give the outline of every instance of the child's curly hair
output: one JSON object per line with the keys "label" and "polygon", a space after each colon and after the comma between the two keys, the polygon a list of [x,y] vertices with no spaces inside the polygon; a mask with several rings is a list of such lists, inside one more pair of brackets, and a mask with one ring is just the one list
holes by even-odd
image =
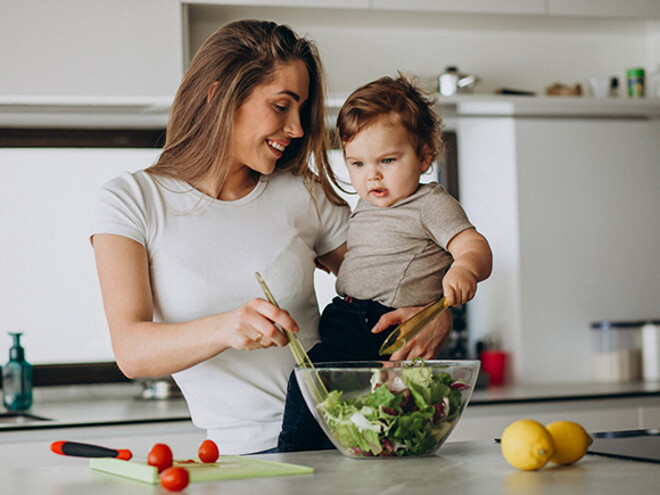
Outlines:
{"label": "child's curly hair", "polygon": [[444,152],[444,144],[442,140],[442,120],[434,110],[434,99],[417,88],[411,80],[399,73],[397,78],[383,77],[362,86],[353,92],[346,100],[339,112],[337,120],[337,131],[342,145],[350,141],[364,128],[373,122],[376,118],[384,115],[391,116],[408,131],[416,152],[421,158],[422,154],[432,153],[432,160]]}

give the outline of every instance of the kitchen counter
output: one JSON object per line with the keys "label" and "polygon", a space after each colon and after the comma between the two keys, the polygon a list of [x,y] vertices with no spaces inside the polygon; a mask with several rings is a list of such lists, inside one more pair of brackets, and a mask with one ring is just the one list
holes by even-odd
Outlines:
{"label": "kitchen counter", "polygon": [[[558,467],[554,465],[535,472],[518,471],[507,464],[501,455],[499,446],[492,441],[447,443],[436,456],[420,458],[367,460],[347,458],[334,451],[260,455],[254,457],[261,459],[310,466],[315,470],[313,474],[239,480],[199,482],[190,484],[184,493],[193,494],[230,493],[234,495],[264,493],[271,495],[309,494],[366,494],[423,493],[500,494],[541,494],[592,493],[596,494],[623,493],[655,493],[657,489],[658,464],[587,455],[575,465]],[[14,468],[0,468],[0,485],[4,493],[87,495],[93,493],[100,495],[147,494],[166,493],[159,485],[151,485],[89,470],[87,459],[64,458],[59,466],[42,466],[37,462]],[[0,446],[0,455],[4,459],[12,455],[11,446]],[[47,450],[48,444],[33,444],[34,449]]]}
{"label": "kitchen counter", "polygon": [[[181,398],[162,400],[139,400],[141,388],[137,383],[130,384],[64,387],[44,387],[35,389],[33,406],[29,413],[47,420],[19,422],[0,422],[0,444],[9,432],[62,428],[180,421],[190,423],[190,414],[185,400]],[[522,385],[494,387],[474,391],[468,409],[505,404],[526,404],[557,401],[575,401],[597,399],[640,398],[660,398],[660,382],[641,382],[624,384],[598,384]]]}
{"label": "kitchen counter", "polygon": [[147,422],[172,421],[190,421],[190,413],[184,398],[177,398],[165,400],[145,400],[140,398],[141,387],[136,383],[129,384],[85,386],[49,387],[35,388],[33,406],[28,414],[44,419],[36,420],[28,418],[22,422],[0,421],[0,432],[28,429],[37,429],[71,427],[80,427],[92,425],[135,424]]}

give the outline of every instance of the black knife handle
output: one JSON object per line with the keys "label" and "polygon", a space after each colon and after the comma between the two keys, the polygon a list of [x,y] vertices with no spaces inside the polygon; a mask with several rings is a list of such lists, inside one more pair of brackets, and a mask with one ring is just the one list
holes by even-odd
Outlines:
{"label": "black knife handle", "polygon": [[119,449],[117,450],[95,445],[68,441],[58,441],[51,444],[51,451],[60,455],[82,457],[90,458],[91,457],[107,457],[127,460],[132,457],[130,450],[124,449]]}

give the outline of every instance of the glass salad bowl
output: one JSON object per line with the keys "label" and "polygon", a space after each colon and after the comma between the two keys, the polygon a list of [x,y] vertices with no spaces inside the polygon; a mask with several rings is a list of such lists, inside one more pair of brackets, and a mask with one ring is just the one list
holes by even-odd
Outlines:
{"label": "glass salad bowl", "polygon": [[313,415],[337,449],[347,456],[365,458],[434,455],[444,443],[458,422],[469,400],[475,385],[480,363],[474,360],[447,361],[443,360],[377,361],[318,363],[312,368],[296,366],[295,375],[305,400]]}

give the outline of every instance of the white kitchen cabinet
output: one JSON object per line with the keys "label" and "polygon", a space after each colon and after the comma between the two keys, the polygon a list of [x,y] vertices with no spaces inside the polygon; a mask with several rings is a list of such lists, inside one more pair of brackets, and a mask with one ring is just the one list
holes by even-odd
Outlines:
{"label": "white kitchen cabinet", "polygon": [[473,223],[489,240],[494,253],[493,275],[480,285],[478,294],[470,304],[469,323],[470,335],[477,340],[487,334],[498,334],[511,357],[513,383],[553,383],[587,382],[593,379],[593,344],[590,324],[595,321],[640,319],[656,313],[660,296],[660,267],[657,248],[660,243],[660,230],[655,228],[660,207],[660,166],[660,120],[644,118],[583,118],[526,116],[492,117],[475,115],[468,118],[459,118],[457,127],[460,187],[460,198]]}
{"label": "white kitchen cabinet", "polygon": [[29,105],[30,101],[24,97],[38,96],[42,106],[63,97],[71,104],[76,104],[75,98],[83,98],[92,103],[96,97],[101,102],[120,105],[122,99],[163,97],[172,98],[181,79],[183,63],[182,21],[181,6],[179,0],[108,0],[91,2],[86,0],[60,0],[55,2],[40,0],[3,1],[0,14],[0,65],[2,72],[0,79],[0,94],[5,104],[11,104],[10,96],[19,96],[18,105]]}
{"label": "white kitchen cabinet", "polygon": [[660,405],[646,405],[641,408],[640,417],[640,429],[660,429]]}
{"label": "white kitchen cabinet", "polygon": [[660,17],[660,2],[656,0],[547,0],[547,14],[551,16],[607,17],[608,18],[634,19],[633,18],[641,19],[656,18]]}
{"label": "white kitchen cabinet", "polygon": [[[545,424],[560,420],[574,421],[580,424],[589,432],[595,432],[657,428],[660,424],[657,420],[660,397],[649,398],[610,398],[594,400],[551,401],[490,405],[469,405],[451,435],[448,441],[489,440],[499,438],[503,430],[514,421],[522,419],[533,419]],[[644,413],[652,420],[643,421]]]}
{"label": "white kitchen cabinet", "polygon": [[372,0],[372,8],[387,10],[445,12],[467,14],[512,14],[541,15],[545,13],[545,0],[500,0],[496,1],[490,0],[408,0],[404,2],[397,0]]}
{"label": "white kitchen cabinet", "polygon": [[370,7],[370,0],[228,0],[182,0],[183,4],[229,5],[259,7],[292,7],[315,8],[352,9],[366,9]]}
{"label": "white kitchen cabinet", "polygon": [[424,12],[436,12],[453,14],[492,15],[522,15],[556,17],[566,16],[623,19],[644,19],[660,17],[660,3],[654,0],[495,0],[335,0],[180,0],[184,4],[194,4],[247,7],[289,7],[345,9],[349,10],[364,9],[375,11]]}

